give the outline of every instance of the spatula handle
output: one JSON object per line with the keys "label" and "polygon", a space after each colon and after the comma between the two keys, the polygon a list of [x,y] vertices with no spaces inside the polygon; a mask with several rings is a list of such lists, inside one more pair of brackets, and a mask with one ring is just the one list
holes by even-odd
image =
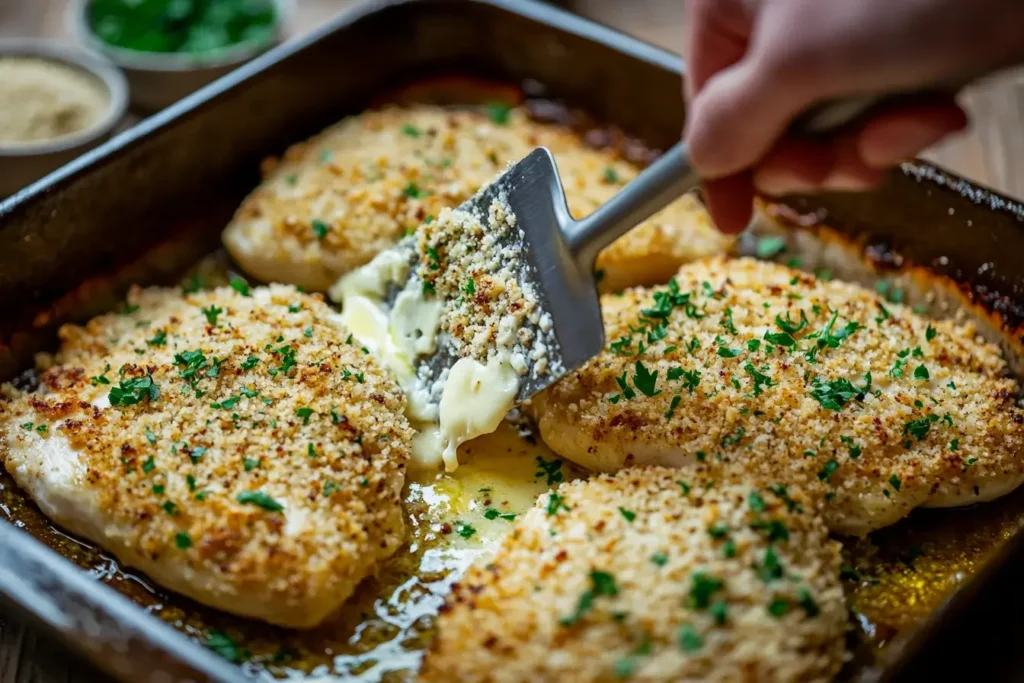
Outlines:
{"label": "spatula handle", "polygon": [[[701,180],[691,165],[687,146],[681,141],[660,157],[610,200],[585,219],[575,222],[566,235],[567,243],[581,268],[592,269],[598,253],[622,235],[698,185]],[[793,123],[791,130],[792,134],[815,137],[833,134],[884,107],[934,99],[938,95],[948,95],[956,92],[960,87],[959,83],[907,93],[855,96],[826,101],[815,105]]]}

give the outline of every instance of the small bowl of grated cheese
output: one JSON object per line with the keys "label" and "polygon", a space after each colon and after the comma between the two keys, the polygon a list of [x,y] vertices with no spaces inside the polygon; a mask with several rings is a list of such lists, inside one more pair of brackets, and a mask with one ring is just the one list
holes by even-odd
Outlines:
{"label": "small bowl of grated cheese", "polygon": [[39,40],[0,40],[0,198],[10,195],[97,145],[109,136],[122,119],[127,108],[127,84],[122,74],[103,58],[75,48]]}

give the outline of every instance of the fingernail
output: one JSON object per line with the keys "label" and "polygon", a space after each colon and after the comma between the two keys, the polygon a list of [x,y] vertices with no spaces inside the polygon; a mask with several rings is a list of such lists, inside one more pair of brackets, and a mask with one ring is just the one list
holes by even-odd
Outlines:
{"label": "fingernail", "polygon": [[808,193],[817,190],[816,186],[797,176],[783,171],[774,170],[759,170],[755,172],[753,180],[756,188],[763,194],[770,196],[781,196],[791,194]]}

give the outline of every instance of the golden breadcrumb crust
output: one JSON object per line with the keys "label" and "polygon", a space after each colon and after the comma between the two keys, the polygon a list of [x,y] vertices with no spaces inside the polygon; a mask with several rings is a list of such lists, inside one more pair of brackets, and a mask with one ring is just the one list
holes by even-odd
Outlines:
{"label": "golden breadcrumb crust", "polygon": [[638,289],[602,299],[609,347],[589,364],[536,398],[533,407],[544,441],[560,455],[592,469],[611,471],[635,463],[683,465],[701,460],[735,461],[751,472],[779,477],[784,483],[820,487],[828,503],[824,516],[832,531],[860,534],[897,521],[915,507],[960,505],[994,498],[1016,487],[1024,475],[1024,416],[1013,400],[1017,389],[997,348],[980,339],[971,325],[931,321],[856,285],[825,281],[782,266],[746,259],[713,259],[682,267],[670,288]]}
{"label": "golden breadcrumb crust", "polygon": [[700,469],[685,473],[665,468],[634,468],[562,485],[522,516],[491,559],[473,566],[454,589],[438,621],[438,631],[421,673],[421,681],[609,681],[625,679],[645,681],[716,680],[800,681],[829,680],[842,663],[846,611],[839,581],[840,550],[803,495],[774,485],[762,486]]}
{"label": "golden breadcrumb crust", "polygon": [[[290,282],[312,290],[325,290],[340,276],[365,263],[443,209],[457,206],[537,146],[546,146],[555,154],[573,215],[588,215],[637,174],[638,169],[609,150],[596,150],[567,128],[534,122],[523,108],[511,111],[504,123],[498,123],[479,112],[422,105],[409,108],[390,107],[349,117],[307,141],[290,147],[280,162],[267,162],[264,182],[244,201],[222,236],[229,251],[248,273],[265,281]],[[684,261],[724,251],[732,241],[715,230],[698,202],[690,196],[677,202],[605,250],[596,264],[603,277],[602,286],[611,292],[629,285],[663,283]]]}
{"label": "golden breadcrumb crust", "polygon": [[[83,327],[63,326],[57,364],[40,375],[45,390],[0,401],[0,442],[6,466],[18,478],[41,472],[43,448],[66,442],[83,465],[82,504],[102,519],[102,537],[94,539],[130,565],[140,566],[170,588],[222,609],[294,627],[311,627],[342,604],[359,582],[402,544],[404,525],[400,499],[411,437],[401,392],[388,373],[353,342],[320,296],[302,294],[292,287],[276,285],[240,293],[227,288],[185,295],[169,289],[132,290],[124,312],[99,316]],[[75,530],[80,519],[56,519]]]}

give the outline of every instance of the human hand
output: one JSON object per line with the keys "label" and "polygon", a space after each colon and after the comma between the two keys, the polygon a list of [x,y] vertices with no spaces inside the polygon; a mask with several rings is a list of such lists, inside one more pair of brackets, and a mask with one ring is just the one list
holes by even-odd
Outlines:
{"label": "human hand", "polygon": [[944,83],[990,72],[1024,59],[1024,3],[1014,0],[688,0],[687,94],[689,107],[686,136],[693,165],[705,179],[705,199],[718,227],[727,232],[739,232],[749,223],[755,189],[769,195],[826,190],[865,190],[880,182],[885,171],[967,125],[967,116],[951,97],[882,110],[855,129],[836,138],[814,141],[785,136],[791,121],[816,102],[841,96],[917,90],[924,84]]}

